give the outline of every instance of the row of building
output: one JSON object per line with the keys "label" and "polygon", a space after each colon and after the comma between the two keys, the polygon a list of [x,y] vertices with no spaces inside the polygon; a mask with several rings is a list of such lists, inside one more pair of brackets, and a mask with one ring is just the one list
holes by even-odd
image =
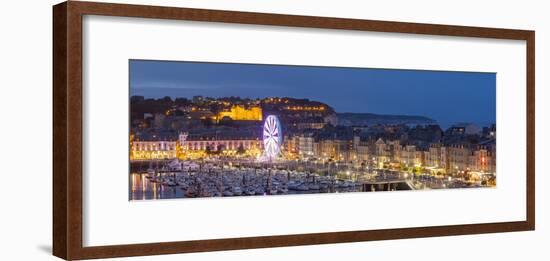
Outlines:
{"label": "row of building", "polygon": [[189,136],[188,133],[179,133],[177,136],[173,135],[165,135],[151,136],[145,139],[132,137],[130,143],[130,160],[137,160],[172,159],[174,158],[194,155],[201,155],[207,152],[217,153],[220,152],[225,152],[229,154],[234,154],[241,152],[258,155],[260,154],[263,147],[262,141],[258,138],[252,138],[245,136],[229,136],[223,135],[217,136]]}
{"label": "row of building", "polygon": [[285,144],[287,151],[302,159],[316,159],[349,162],[361,162],[373,164],[378,168],[399,167],[422,167],[442,173],[450,173],[466,171],[474,171],[496,173],[496,146],[495,139],[476,144],[462,143],[454,144],[432,143],[423,147],[408,144],[402,145],[400,140],[386,140],[382,139],[363,141],[358,136],[354,136],[352,140],[342,140],[336,139],[316,140],[312,136],[303,135],[289,138]]}
{"label": "row of building", "polygon": [[[287,159],[293,159],[361,163],[380,168],[386,168],[421,167],[435,172],[452,173],[467,171],[474,171],[496,173],[496,145],[494,139],[475,144],[463,143],[452,144],[432,143],[426,146],[420,146],[408,144],[401,144],[401,140],[385,140],[381,138],[374,140],[362,140],[359,136],[355,136],[351,139],[318,139],[310,135],[298,135],[284,138],[281,156]],[[170,159],[208,152],[215,153],[225,153],[231,155],[238,153],[245,153],[250,156],[259,156],[263,150],[263,142],[258,138],[250,138],[251,136],[190,136],[185,132],[178,135],[149,137],[145,139],[136,139],[131,137],[131,152],[130,159],[135,160]]]}

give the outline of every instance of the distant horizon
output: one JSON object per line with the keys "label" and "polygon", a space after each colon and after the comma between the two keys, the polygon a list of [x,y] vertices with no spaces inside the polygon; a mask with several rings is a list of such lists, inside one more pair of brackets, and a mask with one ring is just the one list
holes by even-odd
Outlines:
{"label": "distant horizon", "polygon": [[489,126],[496,123],[496,74],[492,73],[381,69],[278,65],[186,62],[130,60],[130,96],[142,96],[147,99],[159,99],[167,96],[174,100],[178,98],[190,99],[194,96],[218,98],[225,97],[247,97],[252,100],[268,97],[286,97],[298,99],[307,99],[324,103],[332,107],[338,113],[367,113],[383,115],[423,116],[433,120],[446,129],[456,123],[472,123],[482,127]]}

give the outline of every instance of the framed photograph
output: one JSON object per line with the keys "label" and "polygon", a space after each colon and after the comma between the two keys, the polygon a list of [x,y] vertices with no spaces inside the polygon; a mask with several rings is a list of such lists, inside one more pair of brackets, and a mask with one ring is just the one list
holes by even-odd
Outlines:
{"label": "framed photograph", "polygon": [[70,1],[53,6],[54,108],[53,255],[69,260],[288,246],[535,230],[535,31],[210,10]]}

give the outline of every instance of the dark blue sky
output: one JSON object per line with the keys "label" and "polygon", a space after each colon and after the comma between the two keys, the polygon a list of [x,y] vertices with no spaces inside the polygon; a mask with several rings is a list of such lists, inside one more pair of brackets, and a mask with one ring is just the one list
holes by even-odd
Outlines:
{"label": "dark blue sky", "polygon": [[481,125],[487,125],[496,121],[496,73],[458,72],[348,68],[272,65],[181,62],[130,60],[130,95],[142,95],[146,97],[158,98],[166,96],[190,98],[195,95],[215,97],[234,96],[257,98],[276,96],[283,97],[306,98],[327,103],[338,112],[365,112],[383,114],[418,115],[426,116],[438,121],[441,125],[446,126],[458,122],[472,122]]}

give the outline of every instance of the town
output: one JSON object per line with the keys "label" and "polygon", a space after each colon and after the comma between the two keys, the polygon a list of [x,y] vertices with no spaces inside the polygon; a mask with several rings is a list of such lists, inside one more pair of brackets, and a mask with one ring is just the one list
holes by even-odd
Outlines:
{"label": "town", "polygon": [[[165,168],[173,161],[184,163],[206,164],[202,168],[234,168],[274,169],[273,177],[282,176],[275,181],[284,185],[284,190],[288,190],[292,172],[296,177],[303,176],[307,181],[312,176],[318,178],[310,187],[326,179],[327,187],[339,179],[352,185],[351,191],[365,191],[412,189],[459,187],[490,187],[496,185],[496,125],[480,126],[470,123],[457,123],[443,129],[433,120],[424,116],[384,115],[365,113],[338,113],[328,104],[313,100],[284,97],[247,98],[235,97],[216,98],[197,96],[190,98],[165,98],[155,99],[133,96],[130,99],[130,159],[132,172],[146,171],[157,173],[154,169]],[[266,159],[265,128],[262,136],[263,123],[269,115],[275,115],[282,133],[276,157]],[[178,179],[169,175],[159,181],[171,184],[177,183]],[[265,181],[255,172],[258,179],[269,184],[273,180]],[[224,189],[220,190],[213,195],[223,195]]]}

